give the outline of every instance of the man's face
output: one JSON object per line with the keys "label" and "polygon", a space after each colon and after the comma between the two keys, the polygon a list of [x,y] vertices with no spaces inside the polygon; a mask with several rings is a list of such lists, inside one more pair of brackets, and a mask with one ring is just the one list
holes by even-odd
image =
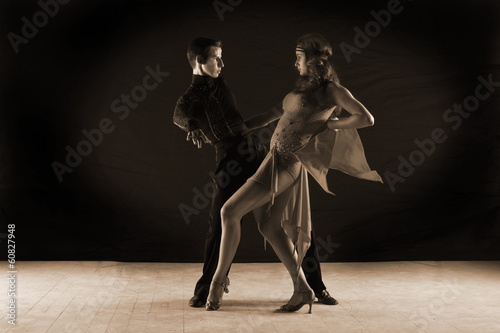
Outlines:
{"label": "man's face", "polygon": [[295,66],[299,72],[300,75],[302,76],[306,76],[307,74],[307,70],[306,57],[305,52],[300,51],[296,51],[296,59]]}
{"label": "man's face", "polygon": [[219,47],[211,46],[208,50],[208,56],[204,64],[201,64],[201,68],[203,73],[214,78],[218,77],[221,71],[224,66],[222,59],[222,49]]}

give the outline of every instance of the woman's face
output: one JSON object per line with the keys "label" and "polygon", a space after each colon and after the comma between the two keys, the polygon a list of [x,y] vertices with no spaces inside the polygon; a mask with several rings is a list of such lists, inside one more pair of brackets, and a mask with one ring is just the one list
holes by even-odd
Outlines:
{"label": "woman's face", "polygon": [[306,57],[305,52],[300,51],[296,51],[296,59],[295,66],[299,72],[300,75],[303,76],[307,76],[307,70]]}

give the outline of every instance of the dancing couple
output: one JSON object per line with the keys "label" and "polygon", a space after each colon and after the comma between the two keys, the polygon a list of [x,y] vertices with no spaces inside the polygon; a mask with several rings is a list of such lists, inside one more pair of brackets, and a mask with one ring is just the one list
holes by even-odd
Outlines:
{"label": "dancing couple", "polygon": [[[328,169],[333,168],[359,178],[381,182],[380,176],[369,168],[356,129],[373,125],[374,119],[367,109],[340,84],[332,63],[332,49],[328,41],[318,33],[301,36],[297,41],[295,66],[300,75],[294,90],[285,96],[280,107],[244,120],[238,112],[235,97],[219,75],[223,67],[221,41],[197,37],[188,47],[188,59],[193,69],[192,85],[179,99],[174,112],[174,123],[187,132],[187,138],[199,148],[205,143],[210,143],[215,147],[217,164],[214,179],[216,190],[212,203],[202,276],[197,283],[189,305],[195,307],[205,306],[206,310],[217,310],[221,307],[223,293],[228,291],[228,274],[240,240],[242,216],[253,211],[260,232],[270,244],[288,271],[293,282],[294,292],[289,302],[281,307],[282,311],[298,311],[304,304],[309,304],[309,314],[315,297],[321,303],[334,305],[338,302],[329,294],[322,280],[318,253],[311,223],[307,173],[311,174],[329,194],[326,178]],[[279,119],[268,152],[251,132]],[[341,109],[348,111],[350,116],[339,119]],[[240,173],[228,172],[236,163],[239,167]]]}

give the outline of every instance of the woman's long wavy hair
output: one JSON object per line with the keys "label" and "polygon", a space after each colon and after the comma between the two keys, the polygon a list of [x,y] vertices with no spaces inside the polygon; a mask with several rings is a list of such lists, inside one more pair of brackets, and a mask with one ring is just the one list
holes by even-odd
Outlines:
{"label": "woman's long wavy hair", "polygon": [[339,82],[338,76],[334,68],[333,61],[333,53],[331,45],[325,37],[320,34],[314,33],[301,36],[297,41],[297,47],[304,49],[307,66],[307,76],[301,76],[297,81],[295,90],[298,92],[308,93],[314,91],[327,82]]}

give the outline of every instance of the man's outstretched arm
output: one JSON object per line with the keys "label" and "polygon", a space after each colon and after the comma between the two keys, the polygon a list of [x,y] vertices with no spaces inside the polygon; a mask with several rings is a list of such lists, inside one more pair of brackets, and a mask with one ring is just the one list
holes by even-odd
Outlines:
{"label": "man's outstretched arm", "polygon": [[261,113],[251,117],[246,120],[245,123],[249,130],[252,130],[266,126],[270,123],[280,118],[283,113],[282,105],[281,103],[266,112]]}
{"label": "man's outstretched arm", "polygon": [[208,139],[204,133],[199,127],[198,122],[193,116],[194,103],[188,103],[182,96],[178,101],[174,110],[173,121],[178,127],[187,132],[186,141],[192,141],[194,145],[201,149],[203,143],[209,143]]}

